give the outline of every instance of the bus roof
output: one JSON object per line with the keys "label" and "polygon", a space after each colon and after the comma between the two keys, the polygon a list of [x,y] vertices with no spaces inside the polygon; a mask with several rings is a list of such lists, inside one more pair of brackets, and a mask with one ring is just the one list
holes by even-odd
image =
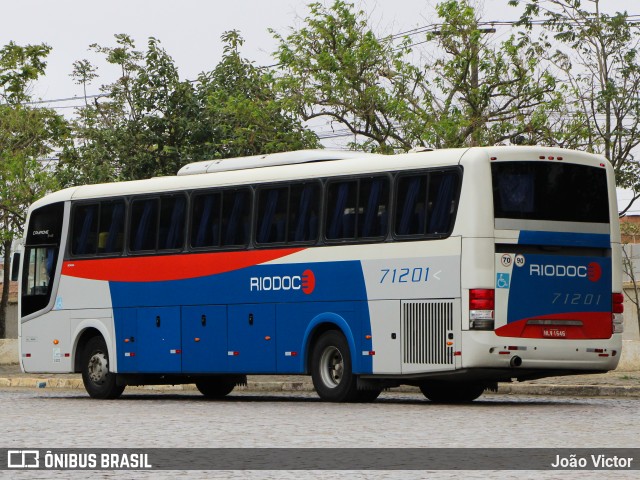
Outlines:
{"label": "bus roof", "polygon": [[258,183],[266,183],[299,179],[386,172],[396,170],[441,167],[479,161],[487,161],[491,158],[520,160],[537,159],[543,156],[563,155],[567,161],[589,164],[605,162],[605,158],[586,153],[549,147],[497,146],[434,150],[394,155],[386,155],[344,151],[318,150],[305,150],[266,155],[199,162],[185,165],[176,176],[156,177],[150,179],[73,187],[48,195],[34,204],[35,207],[58,201],[87,199],[196,189]]}
{"label": "bus roof", "polygon": [[232,158],[202,161],[188,164],[181,168],[177,174],[178,176],[248,169],[316,162],[340,160],[356,158],[378,158],[382,155],[351,151],[327,150],[300,150],[287,152]]}

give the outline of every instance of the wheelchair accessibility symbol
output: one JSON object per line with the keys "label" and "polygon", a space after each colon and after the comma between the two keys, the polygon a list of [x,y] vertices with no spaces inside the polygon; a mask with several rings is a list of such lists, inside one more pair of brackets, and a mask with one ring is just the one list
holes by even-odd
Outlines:
{"label": "wheelchair accessibility symbol", "polygon": [[497,276],[496,284],[496,288],[505,289],[509,289],[510,287],[510,274],[506,273],[498,273]]}

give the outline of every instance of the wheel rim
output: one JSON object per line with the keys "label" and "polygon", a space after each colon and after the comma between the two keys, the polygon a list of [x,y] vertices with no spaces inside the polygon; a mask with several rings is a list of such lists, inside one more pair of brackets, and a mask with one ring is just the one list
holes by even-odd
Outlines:
{"label": "wheel rim", "polygon": [[108,372],[109,374],[108,366],[108,362],[107,358],[104,353],[100,352],[96,352],[90,357],[88,365],[88,374],[89,378],[94,384],[101,385],[105,382]]}
{"label": "wheel rim", "polygon": [[324,384],[325,385],[330,388],[334,388],[338,386],[342,380],[344,371],[344,359],[339,349],[333,346],[328,346],[323,352],[320,361],[320,368],[321,378]]}

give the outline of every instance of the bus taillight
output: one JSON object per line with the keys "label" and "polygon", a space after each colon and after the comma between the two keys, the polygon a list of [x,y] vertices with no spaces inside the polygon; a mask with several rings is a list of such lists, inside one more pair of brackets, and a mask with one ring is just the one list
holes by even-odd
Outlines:
{"label": "bus taillight", "polygon": [[612,293],[612,327],[613,333],[622,333],[624,329],[623,321],[624,321],[623,313],[624,311],[624,293]]}
{"label": "bus taillight", "polygon": [[493,289],[470,289],[469,294],[470,328],[477,330],[493,330],[494,326],[495,292]]}

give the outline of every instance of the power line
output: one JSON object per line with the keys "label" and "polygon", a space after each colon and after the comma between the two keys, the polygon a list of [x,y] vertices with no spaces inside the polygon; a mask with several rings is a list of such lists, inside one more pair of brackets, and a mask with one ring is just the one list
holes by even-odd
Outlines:
{"label": "power line", "polygon": [[[435,24],[421,26],[391,35],[387,39],[394,40],[400,38],[426,33],[436,33],[447,24],[441,23],[433,23]],[[22,105],[38,105],[95,98],[109,97],[109,94],[103,93],[83,96],[79,96],[42,100],[23,102]],[[518,20],[496,20],[492,21],[482,21],[475,24],[479,27],[482,26],[513,26],[521,22]],[[626,23],[636,24],[640,24],[640,14],[626,15]],[[528,22],[533,25],[542,25],[548,22],[548,20],[539,19]],[[283,64],[277,63],[269,65],[256,67],[262,69],[269,69],[278,67]],[[429,42],[429,40],[424,40],[408,45],[409,48]],[[566,23],[570,25],[585,25],[586,21],[581,22],[577,21]],[[51,107],[55,109],[72,108],[81,108],[82,106],[77,107]],[[195,83],[198,79],[185,81]],[[599,17],[591,17],[595,19]]]}

